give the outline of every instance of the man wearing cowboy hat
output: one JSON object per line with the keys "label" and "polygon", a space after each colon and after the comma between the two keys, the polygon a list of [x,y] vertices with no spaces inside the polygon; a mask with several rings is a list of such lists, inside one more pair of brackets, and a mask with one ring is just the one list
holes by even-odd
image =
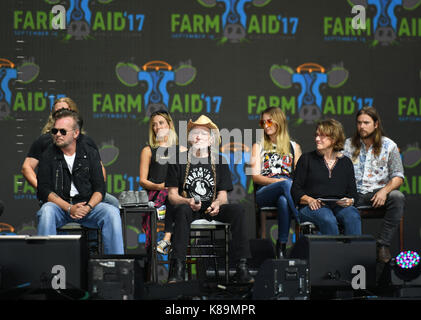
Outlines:
{"label": "man wearing cowboy hat", "polygon": [[[173,249],[168,281],[169,283],[183,281],[185,272],[185,260],[189,238],[191,221],[201,219],[214,220],[231,223],[232,237],[231,247],[232,257],[237,266],[236,282],[249,283],[255,281],[249,272],[246,262],[249,255],[249,244],[246,234],[246,220],[244,209],[238,204],[228,204],[227,193],[233,189],[229,167],[221,159],[218,152],[219,138],[219,129],[208,117],[202,115],[194,123],[191,119],[187,126],[189,148],[186,154],[180,153],[176,163],[170,161],[165,184],[168,190],[169,205],[166,210],[174,210],[175,220],[175,231],[173,237]],[[187,159],[187,163],[181,163],[180,159]]]}

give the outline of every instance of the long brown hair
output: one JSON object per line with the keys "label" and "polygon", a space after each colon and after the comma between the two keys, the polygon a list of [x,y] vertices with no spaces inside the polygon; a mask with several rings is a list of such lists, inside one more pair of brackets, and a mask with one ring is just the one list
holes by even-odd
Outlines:
{"label": "long brown hair", "polygon": [[[381,120],[379,115],[375,107],[367,106],[360,109],[356,115],[356,122],[360,115],[364,114],[370,116],[375,124],[377,121],[377,127],[373,133],[373,150],[376,157],[380,156],[382,141],[382,137],[385,135],[383,129]],[[352,155],[352,159],[355,160],[359,156],[361,147],[361,138],[357,129],[351,141],[352,145],[355,149]]]}

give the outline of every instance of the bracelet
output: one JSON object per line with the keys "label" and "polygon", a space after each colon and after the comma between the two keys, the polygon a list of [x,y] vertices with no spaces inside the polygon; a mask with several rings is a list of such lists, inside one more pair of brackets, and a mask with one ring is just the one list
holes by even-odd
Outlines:
{"label": "bracelet", "polygon": [[93,207],[88,203],[86,203],[86,206],[89,206],[92,211],[93,209]]}
{"label": "bracelet", "polygon": [[70,216],[71,210],[72,205],[70,205],[67,211],[67,212]]}

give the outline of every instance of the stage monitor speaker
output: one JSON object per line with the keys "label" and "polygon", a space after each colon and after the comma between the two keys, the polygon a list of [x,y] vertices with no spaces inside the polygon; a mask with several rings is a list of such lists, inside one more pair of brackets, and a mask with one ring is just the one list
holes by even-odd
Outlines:
{"label": "stage monitor speaker", "polygon": [[255,279],[255,283],[253,287],[253,300],[307,300],[310,296],[309,271],[306,261],[295,259],[268,259],[260,267]]}
{"label": "stage monitor speaker", "polygon": [[145,259],[125,259],[119,258],[117,259],[109,258],[99,259],[89,259],[88,278],[88,285],[91,296],[94,300],[131,300],[138,299],[143,296],[145,276]]}
{"label": "stage monitor speaker", "polygon": [[250,267],[257,270],[261,266],[263,262],[269,259],[276,259],[275,251],[273,243],[271,239],[251,239],[249,240],[251,255],[251,259],[249,259],[248,263]]}
{"label": "stage monitor speaker", "polygon": [[34,236],[0,236],[0,259],[1,281],[0,286],[2,294],[7,294],[8,290],[13,289],[27,288],[34,289],[73,289],[86,291],[87,285],[86,281],[87,259],[87,247],[85,241],[81,235]]}
{"label": "stage monitor speaker", "polygon": [[[310,271],[310,279],[311,287],[317,286],[318,287],[351,287],[352,279],[358,275],[362,277],[365,271],[365,283],[367,288],[375,286],[376,278],[376,240],[371,236],[335,236],[303,235],[297,242],[292,249],[290,255],[290,259],[300,259],[307,260]],[[356,268],[353,272],[354,265]]]}

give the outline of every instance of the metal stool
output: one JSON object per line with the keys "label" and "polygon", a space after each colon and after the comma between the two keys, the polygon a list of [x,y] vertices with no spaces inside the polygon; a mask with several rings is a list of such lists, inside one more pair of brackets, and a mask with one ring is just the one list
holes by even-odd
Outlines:
{"label": "metal stool", "polygon": [[[225,282],[228,283],[229,281],[229,238],[230,224],[216,221],[210,221],[203,219],[192,221],[190,228],[190,244],[188,247],[188,253],[186,256],[186,263],[190,264],[194,264],[197,262],[191,259],[196,258],[213,259],[215,264],[215,276],[219,278],[218,258],[224,258],[225,262]],[[222,245],[216,243],[215,233],[219,230],[224,231],[224,240]],[[201,244],[198,240],[205,238],[210,239],[210,244]],[[217,249],[223,249],[224,253],[223,255],[218,255]],[[197,253],[198,249],[205,249],[207,253]],[[203,232],[209,232],[208,236],[204,235]]]}
{"label": "metal stool", "polygon": [[[85,227],[77,223],[70,222],[57,229],[57,234],[68,234],[72,233],[81,234],[86,240],[88,247],[88,252],[94,254],[101,255],[103,250],[101,229],[93,229]],[[89,231],[95,231],[96,233],[97,239],[89,239]]]}
{"label": "metal stool", "polygon": [[[258,208],[256,204],[256,224],[259,228],[256,228],[257,232],[257,238],[265,239],[267,237],[266,232],[266,219],[276,219],[277,215],[277,207],[266,207]],[[301,234],[312,234],[317,231],[317,227],[311,222],[306,222],[298,223],[294,219],[295,227],[295,232],[296,240],[297,242]]]}

